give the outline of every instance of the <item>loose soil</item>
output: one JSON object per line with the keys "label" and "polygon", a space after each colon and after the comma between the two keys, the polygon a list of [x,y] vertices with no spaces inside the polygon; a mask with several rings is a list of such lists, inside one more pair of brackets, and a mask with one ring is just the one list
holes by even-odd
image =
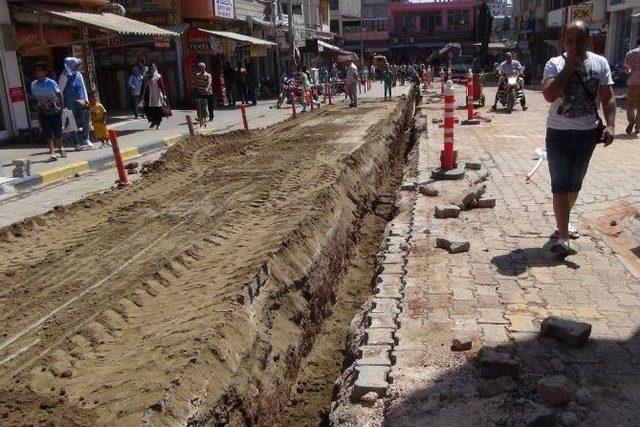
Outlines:
{"label": "loose soil", "polygon": [[94,196],[0,230],[3,259],[1,281],[2,341],[0,345],[1,412],[4,425],[45,422],[60,425],[116,424],[120,425],[239,424],[272,424],[275,416],[288,400],[302,357],[307,353],[335,295],[332,289],[343,268],[358,223],[374,201],[381,180],[385,178],[395,155],[394,136],[408,125],[404,100],[397,106],[381,103],[364,104],[358,109],[334,107],[262,130],[191,139],[173,146],[145,179],[129,188]]}

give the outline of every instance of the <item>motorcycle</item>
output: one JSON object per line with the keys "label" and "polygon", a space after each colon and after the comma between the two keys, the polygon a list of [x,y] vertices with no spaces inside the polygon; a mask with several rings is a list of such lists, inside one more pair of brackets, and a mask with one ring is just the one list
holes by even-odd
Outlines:
{"label": "motorcycle", "polygon": [[511,113],[517,102],[520,102],[522,108],[526,110],[526,101],[522,83],[519,78],[519,74],[513,73],[505,76],[502,87],[498,92],[498,101],[502,106],[506,107],[506,112]]}

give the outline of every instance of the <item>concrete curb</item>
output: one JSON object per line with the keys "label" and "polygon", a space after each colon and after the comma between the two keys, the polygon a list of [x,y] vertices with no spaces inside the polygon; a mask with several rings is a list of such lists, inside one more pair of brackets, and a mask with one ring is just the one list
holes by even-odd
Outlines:
{"label": "concrete curb", "polygon": [[[91,160],[84,160],[49,169],[27,177],[17,179],[6,184],[0,185],[0,195],[21,192],[38,185],[49,185],[73,177],[77,174],[84,174],[94,171],[104,170],[114,166],[113,154],[109,152],[110,153]],[[122,156],[125,161],[134,159],[140,157],[145,154],[165,149],[173,145],[185,135],[180,134],[175,134],[156,141],[151,142],[138,146],[128,147],[121,150]]]}

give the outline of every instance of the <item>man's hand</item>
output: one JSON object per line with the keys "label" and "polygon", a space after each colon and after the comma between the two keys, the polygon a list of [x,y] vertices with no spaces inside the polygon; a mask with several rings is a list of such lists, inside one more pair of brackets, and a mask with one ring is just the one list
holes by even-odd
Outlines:
{"label": "man's hand", "polygon": [[607,126],[604,130],[600,142],[604,144],[605,148],[606,147],[612,143],[614,139],[615,131],[613,127],[611,126]]}
{"label": "man's hand", "polygon": [[568,52],[567,55],[564,68],[568,71],[572,73],[578,69],[583,61],[581,56],[574,52]]}

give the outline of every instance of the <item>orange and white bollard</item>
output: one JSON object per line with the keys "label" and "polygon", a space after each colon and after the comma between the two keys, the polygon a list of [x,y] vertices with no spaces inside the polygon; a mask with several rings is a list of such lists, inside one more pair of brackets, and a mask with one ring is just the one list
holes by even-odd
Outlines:
{"label": "orange and white bollard", "polygon": [[444,151],[441,168],[447,170],[454,169],[454,118],[455,98],[452,80],[448,80],[445,87],[444,92],[445,109],[444,116]]}
{"label": "orange and white bollard", "polygon": [[249,129],[248,121],[247,119],[246,108],[247,104],[241,103],[240,106],[244,130],[248,131]]}
{"label": "orange and white bollard", "polygon": [[474,104],[473,106],[474,96],[473,73],[469,68],[467,76],[467,106],[468,120],[474,119]]}
{"label": "orange and white bollard", "polygon": [[290,94],[292,109],[292,117],[294,120],[297,116],[296,106],[295,104],[296,102],[295,95],[292,91]]}
{"label": "orange and white bollard", "polygon": [[190,136],[194,137],[196,135],[192,119],[190,115],[186,115],[186,120]]}
{"label": "orange and white bollard", "polygon": [[444,70],[442,67],[440,70],[441,90],[441,94],[444,94],[445,82]]}
{"label": "orange and white bollard", "polygon": [[130,185],[130,181],[127,173],[125,169],[117,138],[117,133],[114,129],[108,131],[109,137],[114,155],[114,159],[118,174],[121,185],[126,186]]}

